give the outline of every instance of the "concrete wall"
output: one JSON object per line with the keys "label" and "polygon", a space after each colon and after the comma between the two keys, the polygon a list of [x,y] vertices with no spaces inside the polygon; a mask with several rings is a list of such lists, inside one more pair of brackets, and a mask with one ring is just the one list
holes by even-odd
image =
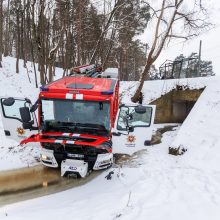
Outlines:
{"label": "concrete wall", "polygon": [[162,96],[156,100],[150,103],[157,106],[156,110],[155,123],[182,123],[185,119],[189,113],[193,106],[200,96],[204,89],[195,90],[191,90],[187,89],[183,90],[181,87],[177,87],[176,89]]}

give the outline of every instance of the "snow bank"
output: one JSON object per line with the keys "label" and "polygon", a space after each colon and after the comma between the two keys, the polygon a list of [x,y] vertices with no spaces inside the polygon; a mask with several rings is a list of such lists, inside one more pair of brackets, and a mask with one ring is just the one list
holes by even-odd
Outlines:
{"label": "snow bank", "polygon": [[[2,66],[2,68],[0,68],[0,96],[6,96],[23,97],[27,97],[34,101],[35,101],[38,95],[39,91],[39,90],[35,85],[34,68],[31,62],[27,62],[27,68],[23,68],[23,60],[20,60],[19,65],[19,73],[16,73],[16,59],[12,57],[3,57]],[[60,78],[62,75],[62,69],[58,68],[56,68],[56,74],[55,79]],[[38,77],[38,85],[40,86],[39,79],[39,77]],[[36,70],[38,69],[38,65],[36,63]],[[37,76],[40,76],[38,71],[37,70]],[[30,78],[31,83],[29,81],[28,74]]]}
{"label": "snow bank", "polygon": [[[165,94],[176,88],[177,85],[180,86],[191,89],[199,89],[204,88],[211,82],[215,81],[217,77],[200,77],[196,78],[179,79],[161,80],[145,81],[142,91],[144,96],[143,103],[149,104],[151,102],[155,100]],[[120,83],[120,92],[122,95],[122,102],[125,103],[129,103],[131,102],[131,98],[135,91],[138,85],[138,82],[134,81],[123,81],[121,82]]]}
{"label": "snow bank", "polygon": [[[16,59],[11,57],[3,57],[2,66],[0,69],[0,97],[8,96],[17,97],[27,97],[35,102],[38,96],[39,88],[36,88],[35,83],[34,70],[33,66],[31,62],[27,62],[27,68],[23,68],[23,61],[20,59],[19,66],[20,71],[17,75],[16,70]],[[36,164],[38,160],[36,160],[39,156],[39,149],[35,147],[18,147],[18,143],[5,137],[4,132],[1,116],[0,117],[0,170],[8,170],[27,166]],[[63,72],[61,68],[56,68],[56,74],[55,79],[61,77]],[[28,73],[31,81],[29,82]],[[39,73],[37,70],[37,74],[39,77]],[[38,78],[38,86],[40,84]],[[38,68],[36,64],[36,69]]]}
{"label": "snow bank", "polygon": [[116,78],[117,80],[118,76],[118,68],[107,68],[102,74],[103,77],[108,77],[108,76],[112,78]]}
{"label": "snow bank", "polygon": [[210,82],[196,103],[194,107],[187,118],[184,122],[175,140],[171,146],[176,148],[178,147],[183,148],[187,148],[186,158],[193,158],[190,161],[194,163],[203,162],[202,166],[207,168],[218,166],[220,159],[220,96],[220,78],[216,77],[215,80]]}
{"label": "snow bank", "polygon": [[[165,219],[174,220],[193,220],[197,219],[202,220],[219,220],[220,216],[219,210],[220,204],[220,169],[217,165],[215,172],[206,170],[198,169],[197,166],[189,166],[186,160],[180,161],[180,157],[175,157],[168,154],[167,147],[173,140],[178,132],[178,129],[164,134],[161,144],[149,147],[147,152],[135,156],[132,160],[119,168],[114,168],[106,170],[90,182],[82,186],[60,193],[7,206],[0,208],[0,220],[18,220],[29,219],[36,220],[45,218],[57,220],[61,219],[70,220],[74,219],[81,220],[114,220],[118,219],[125,220],[131,220],[135,219],[142,220],[161,220]],[[110,171],[114,172],[111,180],[107,180],[105,177]]]}

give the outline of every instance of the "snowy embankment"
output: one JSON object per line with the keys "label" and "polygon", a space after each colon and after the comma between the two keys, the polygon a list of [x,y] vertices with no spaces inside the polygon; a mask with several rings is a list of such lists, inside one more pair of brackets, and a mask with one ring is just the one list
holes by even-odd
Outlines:
{"label": "snowy embankment", "polygon": [[[2,68],[0,68],[0,97],[26,97],[30,99],[35,102],[38,96],[39,90],[35,85],[34,70],[32,63],[30,62],[27,63],[27,68],[23,68],[23,62],[24,61],[20,60],[19,67],[20,70],[18,74],[16,72],[16,59],[11,57],[3,57]],[[16,168],[25,167],[37,163],[37,159],[39,156],[39,149],[32,147],[17,147],[18,143],[5,137],[4,132],[1,116],[0,117],[0,170],[7,170]],[[56,68],[56,74],[55,79],[62,76],[62,69]],[[28,75],[29,74],[31,83],[29,82]],[[38,77],[40,72],[37,72]],[[39,86],[39,79],[38,84]],[[36,67],[37,70],[37,64]]]}
{"label": "snowy embankment", "polygon": [[203,161],[202,167],[212,168],[219,167],[220,155],[220,77],[215,77],[215,81],[211,81],[206,88],[196,103],[194,107],[187,118],[182,125],[177,137],[174,141],[171,146],[175,148],[179,148],[177,147],[188,149],[185,158],[192,157],[191,162],[196,163]]}
{"label": "snowy embankment", "polygon": [[[177,87],[175,86],[182,86],[183,89],[198,89],[205,88],[211,82],[215,81],[217,77],[200,77],[198,78],[177,79],[162,80],[146,81],[145,82],[142,91],[144,96],[143,103],[148,104],[157,99],[163,95],[171,91]],[[134,81],[129,81],[127,82],[123,81],[121,82],[120,83],[120,92],[122,95],[122,101],[123,103],[127,103],[131,102],[131,98],[135,91],[138,85],[138,82]]]}

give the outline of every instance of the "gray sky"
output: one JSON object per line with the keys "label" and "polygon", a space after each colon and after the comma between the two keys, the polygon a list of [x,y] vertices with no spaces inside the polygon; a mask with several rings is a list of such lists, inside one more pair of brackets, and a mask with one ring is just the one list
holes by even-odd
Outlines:
{"label": "gray sky", "polygon": [[[181,42],[183,41],[173,41],[169,44],[167,48],[163,50],[161,54],[155,64],[158,68],[166,59],[170,60],[173,60],[176,56],[182,53],[186,56],[190,55],[193,52],[198,52],[199,50],[199,41],[202,40],[202,59],[205,60],[211,60],[213,63],[213,68],[214,72],[218,75],[220,75],[220,0],[203,0],[207,5],[208,3],[208,7],[210,14],[210,18],[211,22],[215,24],[215,27],[211,30],[205,33],[194,39],[184,43]],[[150,40],[149,41],[150,36],[148,36],[149,30],[147,29],[143,35],[139,36],[140,39],[144,42],[149,42]]]}

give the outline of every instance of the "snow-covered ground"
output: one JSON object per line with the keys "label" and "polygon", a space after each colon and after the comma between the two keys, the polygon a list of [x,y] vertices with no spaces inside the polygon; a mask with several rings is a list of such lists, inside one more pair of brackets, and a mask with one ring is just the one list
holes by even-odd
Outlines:
{"label": "snow-covered ground", "polygon": [[[38,96],[39,89],[35,87],[34,69],[32,63],[30,62],[27,63],[27,68],[23,68],[23,62],[21,59],[19,65],[20,72],[18,75],[16,72],[16,59],[11,57],[3,57],[2,68],[0,68],[0,97],[27,97],[35,102]],[[27,147],[20,147],[22,146],[17,147],[18,143],[5,137],[3,127],[1,116],[0,117],[0,170],[6,170],[24,167],[36,164],[38,160],[39,156],[39,148],[29,146]],[[61,68],[56,68],[56,73],[55,79],[60,78],[63,72]],[[27,71],[30,77],[31,83],[29,81]],[[37,74],[39,75],[39,71]],[[37,64],[36,67],[37,70]]]}
{"label": "snow-covered ground", "polygon": [[[177,134],[178,129],[165,133],[161,144],[149,147],[147,151],[133,158],[130,166],[125,164],[120,168],[113,168],[103,173],[90,182],[82,186],[66,191],[52,195],[19,203],[5,206],[0,209],[0,219],[17,220],[21,220],[30,219],[34,220],[46,218],[55,220],[64,219],[90,220],[115,219],[141,219],[160,220],[165,219],[174,220],[178,219],[185,220],[193,220],[197,219],[202,220],[218,220],[220,217],[220,167],[208,169],[203,170],[198,165],[204,163],[204,160],[197,160],[197,166],[192,166],[190,162],[181,157],[176,157],[172,156],[167,153],[167,147],[173,140]],[[111,171],[115,171],[110,181],[104,177]]]}
{"label": "snow-covered ground", "polygon": [[211,81],[206,88],[199,98],[194,107],[187,118],[184,122],[177,137],[171,145],[173,147],[178,148],[178,147],[187,149],[186,157],[192,164],[197,164],[197,161],[203,160],[205,162],[201,168],[206,168],[210,169],[211,167],[214,169],[218,167],[220,163],[220,77],[215,79],[215,81]]}
{"label": "snow-covered ground", "polygon": [[[142,90],[144,98],[143,99],[143,103],[147,104],[176,88],[177,85],[182,87],[184,89],[199,89],[204,88],[212,82],[214,82],[220,78],[218,77],[201,77],[197,78],[190,78],[162,80],[145,81],[144,85]],[[120,82],[120,92],[122,95],[122,102],[125,103],[129,103],[131,98],[135,91],[138,85],[138,81],[130,81],[126,82],[124,81]]]}
{"label": "snow-covered ground", "polygon": [[[190,88],[206,88],[182,127],[165,133],[161,144],[148,147],[147,151],[135,155],[129,163],[125,162],[120,168],[116,167],[104,172],[87,184],[61,193],[6,206],[0,208],[0,219],[20,220],[45,218],[57,220],[64,218],[81,220],[92,219],[141,219],[160,220],[165,219],[198,220],[220,220],[220,214],[220,140],[220,80],[217,76],[210,78],[203,78],[146,82],[144,86],[144,102],[148,103],[175,88],[177,84],[186,86]],[[34,86],[34,74],[30,73],[32,81],[29,85],[25,68],[19,74],[15,74],[15,60],[11,58],[4,58],[3,63],[4,68],[0,69],[0,96],[8,95],[27,96],[35,101],[38,91]],[[18,167],[33,164],[38,153],[37,148],[19,149],[15,147],[18,143],[9,141],[4,138],[2,124],[0,120],[0,169]],[[128,102],[137,84],[133,82],[122,82],[120,87],[124,102]],[[172,156],[168,154],[168,146],[180,146],[187,147],[188,151],[182,156]],[[110,171],[114,171],[111,181],[104,178]],[[58,76],[62,75],[62,71],[58,70]],[[30,71],[32,64],[28,64]],[[16,153],[13,151],[21,151]]]}

